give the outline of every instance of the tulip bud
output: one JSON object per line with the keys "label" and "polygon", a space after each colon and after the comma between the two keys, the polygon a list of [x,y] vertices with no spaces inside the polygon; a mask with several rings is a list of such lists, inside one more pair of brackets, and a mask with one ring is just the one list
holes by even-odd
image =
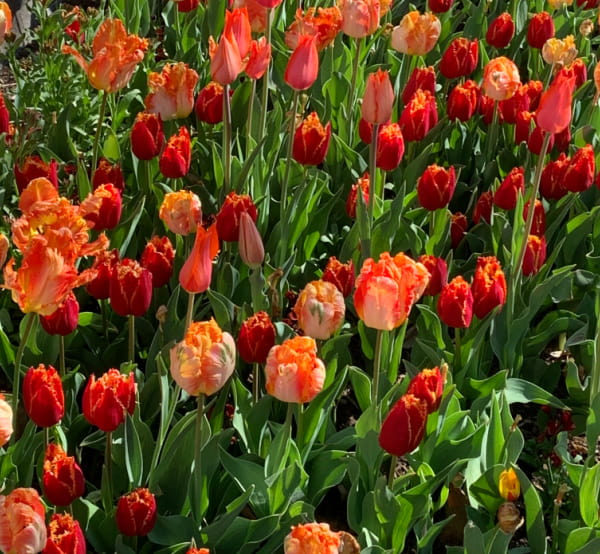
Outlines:
{"label": "tulip bud", "polygon": [[239,251],[242,261],[251,268],[257,268],[262,264],[265,255],[264,248],[261,236],[257,228],[255,223],[247,212],[242,212],[240,219],[239,238]]}
{"label": "tulip bud", "polygon": [[499,476],[498,489],[501,497],[510,502],[516,501],[520,495],[520,485],[517,474],[513,468],[509,468],[508,470],[503,470]]}
{"label": "tulip bud", "polygon": [[275,343],[275,328],[271,320],[266,312],[260,311],[249,318],[242,323],[238,337],[237,344],[240,357],[247,363],[265,363],[269,352]]}
{"label": "tulip bud", "polygon": [[491,215],[493,199],[492,193],[490,191],[486,191],[480,195],[475,207],[473,214],[473,222],[477,225],[481,220],[489,224],[491,220]]}
{"label": "tulip bud", "polygon": [[323,127],[316,112],[311,112],[301,123],[296,129],[293,139],[292,154],[294,160],[303,165],[320,165],[325,159],[329,145],[331,134],[331,122]]}
{"label": "tulip bud", "polygon": [[137,114],[131,133],[131,145],[132,151],[139,160],[151,160],[159,154],[164,144],[164,138],[163,124],[160,115],[146,112],[141,112]]}
{"label": "tulip bud", "polygon": [[524,520],[516,506],[511,502],[504,502],[498,509],[497,516],[499,527],[506,533],[512,534],[522,525]]}
{"label": "tulip bud", "polygon": [[493,255],[488,257],[479,257],[477,261],[475,272],[471,288],[473,299],[473,311],[478,318],[482,319],[490,313],[494,308],[504,305],[506,301],[507,289],[506,279],[499,262]]}
{"label": "tulip bud", "polygon": [[121,534],[128,536],[145,536],[152,530],[156,522],[157,514],[157,507],[154,495],[146,488],[138,488],[120,498],[117,505],[116,516],[117,526]]}
{"label": "tulip bud", "polygon": [[40,427],[50,427],[58,423],[64,415],[65,403],[63,388],[60,376],[53,366],[49,365],[47,370],[45,364],[40,364],[37,368],[30,367],[24,378],[23,385],[23,397],[25,409],[28,415],[33,422]]}
{"label": "tulip bud", "polygon": [[539,237],[535,235],[529,235],[528,237],[522,268],[523,275],[527,276],[534,275],[539,272],[546,259],[546,241],[544,236]]}
{"label": "tulip bud", "polygon": [[426,401],[411,394],[407,393],[400,398],[387,415],[382,425],[379,437],[379,443],[382,449],[395,456],[404,456],[417,448],[424,437],[428,413],[428,405]]}
{"label": "tulip bud", "polygon": [[439,408],[442,399],[444,386],[446,381],[446,376],[448,365],[443,365],[441,372],[439,366],[432,369],[425,369],[412,378],[407,389],[407,394],[412,394],[417,398],[424,401],[427,406],[427,412],[431,413],[435,411]]}
{"label": "tulip bud", "polygon": [[404,108],[401,114],[399,122],[405,141],[421,141],[438,122],[438,115],[435,97],[428,91],[417,90],[409,102]]}
{"label": "tulip bud", "polygon": [[447,284],[448,270],[447,264],[443,258],[439,258],[431,255],[423,255],[418,258],[419,263],[423,264],[430,274],[431,277],[428,285],[424,292],[424,295],[434,296],[440,293],[443,287]]}
{"label": "tulip bud", "polygon": [[547,199],[560,199],[568,193],[565,184],[565,174],[571,160],[562,152],[557,159],[548,163],[542,171],[540,179],[540,194]]}
{"label": "tulip bud", "polygon": [[486,33],[486,41],[489,45],[499,49],[507,47],[514,35],[515,31],[515,24],[509,12],[504,12],[492,21]]}
{"label": "tulip bud", "polygon": [[535,117],[537,125],[545,131],[552,133],[557,133],[561,131],[571,123],[571,109],[572,97],[575,86],[575,76],[573,72],[569,70],[563,69],[557,75],[541,98]]}
{"label": "tulip bud", "polygon": [[438,314],[443,323],[451,327],[458,328],[468,328],[471,322],[473,313],[473,303],[474,301],[470,286],[461,276],[457,276],[443,288],[438,299],[437,306]]}
{"label": "tulip bud", "polygon": [[52,159],[49,163],[45,163],[39,155],[31,155],[25,158],[22,165],[14,164],[14,171],[16,182],[19,192],[22,192],[27,186],[31,180],[40,177],[44,177],[50,181],[58,189],[57,164],[56,160]]}
{"label": "tulip bud", "polygon": [[182,287],[189,293],[198,293],[206,291],[209,288],[212,277],[212,263],[219,250],[219,240],[216,223],[213,223],[207,230],[201,225],[198,226],[194,243],[192,250],[188,258],[182,267],[179,274],[179,281]]}
{"label": "tulip bud", "polygon": [[396,123],[388,123],[380,126],[378,135],[376,159],[376,167],[388,171],[392,171],[397,168],[401,161],[404,153],[404,141],[400,126]]}
{"label": "tulip bud", "polygon": [[159,217],[165,224],[169,230],[176,234],[187,235],[196,231],[199,222],[202,218],[201,205],[200,199],[195,193],[185,190],[181,190],[175,192],[167,193],[164,198],[159,211]]}
{"label": "tulip bud", "polygon": [[322,280],[309,282],[299,295],[294,308],[294,312],[298,319],[299,328],[307,335],[315,339],[328,340],[343,324],[345,313],[344,297],[334,284]]}
{"label": "tulip bud", "polygon": [[456,248],[466,234],[468,226],[468,222],[466,216],[459,212],[451,215],[451,227],[450,225],[451,243],[453,248]]}
{"label": "tulip bud", "polygon": [[55,443],[49,443],[46,449],[43,467],[42,479],[44,494],[49,501],[56,506],[67,506],[75,500],[83,495],[85,490],[85,482],[83,473],[79,465],[75,462],[75,458],[67,455],[61,446]]}
{"label": "tulip bud", "polygon": [[[223,100],[224,88],[217,82],[212,81],[199,92],[195,105],[195,113],[198,120],[213,125],[219,123],[223,120]],[[230,88],[230,95],[234,93]]]}
{"label": "tulip bud", "polygon": [[362,117],[366,122],[373,124],[382,124],[388,122],[391,117],[394,100],[394,92],[389,77],[389,72],[379,69],[374,73],[369,73],[363,99],[361,111]]}
{"label": "tulip bud", "polygon": [[225,199],[221,208],[216,217],[216,228],[219,238],[228,242],[238,242],[240,233],[240,222],[242,213],[247,213],[254,222],[257,218],[257,210],[250,195],[240,195],[234,192],[230,192]]}
{"label": "tulip bud", "polygon": [[121,168],[119,164],[112,164],[106,159],[102,158],[98,163],[98,165],[93,175],[92,184],[94,190],[104,184],[110,183],[117,188],[120,193],[122,193],[125,187],[124,177]]}
{"label": "tulip bud", "polygon": [[402,92],[402,100],[404,104],[407,104],[418,89],[427,90],[433,95],[435,94],[435,90],[436,82],[434,67],[430,66],[424,68],[416,67],[411,74]]}
{"label": "tulip bud", "polygon": [[527,31],[527,43],[533,48],[542,49],[547,40],[553,37],[555,32],[554,23],[552,17],[549,13],[544,11],[534,14],[531,19]]}
{"label": "tulip bud", "polygon": [[121,193],[117,187],[110,183],[106,183],[99,186],[82,201],[80,205],[82,215],[90,227],[97,231],[112,229],[119,223],[122,211],[122,200]]}
{"label": "tulip bud", "polygon": [[73,332],[76,328],[78,324],[79,312],[79,304],[73,292],[70,292],[55,312],[48,316],[40,316],[40,322],[43,328],[48,334],[66,336]]}
{"label": "tulip bud", "polygon": [[109,295],[112,309],[120,316],[141,316],[148,310],[152,296],[152,274],[133,259],[125,258],[116,263],[110,282]]}
{"label": "tulip bud", "polygon": [[[540,237],[544,235],[546,228],[546,219],[545,212],[543,204],[540,200],[536,199],[534,206],[534,211],[531,230],[529,234],[535,235]],[[523,212],[523,221],[527,221],[529,209],[529,202],[527,202],[524,207]]]}
{"label": "tulip bud", "polygon": [[171,241],[166,237],[160,237],[155,235],[147,244],[142,254],[140,261],[141,266],[149,271],[152,276],[152,284],[153,288],[158,288],[169,282],[173,272],[173,265],[175,254]]}
{"label": "tulip bud", "polygon": [[517,203],[518,197],[524,190],[525,182],[523,167],[517,167],[512,169],[503,180],[500,186],[494,195],[493,200],[494,204],[499,207],[506,210],[511,210],[515,208]]}
{"label": "tulip bud", "polygon": [[448,170],[434,163],[426,168],[417,183],[417,193],[420,205],[428,210],[432,211],[446,207],[449,203],[454,193],[456,185],[456,177],[454,167],[450,166]]}
{"label": "tulip bud", "polygon": [[298,45],[291,55],[285,70],[284,77],[285,82],[291,87],[296,90],[305,90],[311,87],[316,80],[318,75],[319,65],[319,60],[316,42],[318,36],[302,34],[298,40]]}
{"label": "tulip bud", "polygon": [[590,188],[594,180],[595,170],[595,157],[592,145],[589,144],[577,150],[571,159],[563,175],[564,187],[571,192],[581,192]]}
{"label": "tulip bud", "polygon": [[11,436],[13,432],[13,427],[12,422],[13,416],[12,409],[10,405],[5,399],[3,394],[0,394],[0,447],[4,446],[9,441]]}
{"label": "tulip bud", "polygon": [[353,184],[347,198],[346,205],[346,212],[349,217],[353,219],[356,217],[356,207],[358,191],[360,188],[365,206],[368,205],[369,197],[369,176],[366,171],[361,178],[359,178],[355,184]]}
{"label": "tulip bud", "polygon": [[96,271],[96,277],[86,285],[86,291],[93,297],[98,300],[107,299],[109,296],[110,283],[115,266],[119,258],[118,251],[114,249],[110,251],[103,251],[98,254],[92,268]]}
{"label": "tulip bud", "polygon": [[354,273],[354,265],[351,259],[347,264],[341,263],[335,256],[331,256],[323,273],[322,280],[333,283],[338,289],[344,297],[349,297],[354,289],[355,280]]}
{"label": "tulip bud", "polygon": [[477,39],[471,41],[464,37],[460,37],[453,40],[447,48],[440,61],[439,69],[443,76],[449,79],[468,76],[474,71],[477,66],[478,60],[478,43]]}
{"label": "tulip bud", "polygon": [[47,527],[47,540],[42,554],[86,554],[86,544],[85,537],[78,522],[70,514],[64,513],[55,513],[51,518]]}
{"label": "tulip bud", "polygon": [[180,127],[178,134],[170,137],[159,161],[159,167],[162,174],[168,178],[180,178],[188,174],[191,162],[191,142],[189,133],[186,127]]}
{"label": "tulip bud", "polygon": [[464,122],[469,120],[478,109],[480,94],[479,86],[473,80],[468,80],[464,83],[460,84],[453,88],[448,97],[447,108],[447,115],[450,120],[454,120],[458,119]]}

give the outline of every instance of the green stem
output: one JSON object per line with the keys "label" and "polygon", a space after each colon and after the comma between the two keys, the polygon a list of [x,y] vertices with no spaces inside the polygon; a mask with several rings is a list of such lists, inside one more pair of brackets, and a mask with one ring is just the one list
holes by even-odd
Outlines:
{"label": "green stem", "polygon": [[395,471],[397,463],[398,458],[396,455],[392,455],[391,459],[390,460],[390,464],[388,476],[388,482],[387,482],[389,490],[393,490],[393,484],[395,476]]}
{"label": "green stem", "polygon": [[223,102],[224,106],[223,113],[224,113],[223,124],[223,172],[224,176],[223,183],[223,198],[225,198],[230,191],[231,183],[231,168],[232,146],[232,133],[231,110],[231,105],[229,91],[229,85],[224,85],[224,91]]}
{"label": "green stem", "polygon": [[253,400],[255,405],[258,402],[260,394],[260,368],[258,363],[254,361],[253,366]]}
{"label": "green stem", "polygon": [[[26,344],[34,324],[37,314],[33,312],[30,312],[25,315],[25,326],[15,357],[15,362],[12,386],[12,401],[13,423],[13,429],[17,429],[17,415],[20,391],[20,381],[21,371],[20,367]],[[12,433],[11,441],[16,438],[16,433]]]}
{"label": "green stem", "polygon": [[59,338],[59,374],[61,378],[65,375],[66,371],[65,348],[65,338],[61,335]]}
{"label": "green stem", "polygon": [[303,435],[304,429],[304,416],[303,418],[304,411],[304,407],[302,403],[297,403],[296,422],[296,443],[302,447],[305,443]]}
{"label": "green stem", "polygon": [[105,459],[104,461],[106,482],[102,484],[102,489],[107,490],[106,497],[111,503],[104,507],[107,514],[112,508],[113,491],[112,484],[112,432],[106,432]]}
{"label": "green stem", "polygon": [[[197,400],[197,408],[195,432],[194,453],[193,487],[199,487],[198,491],[201,493],[202,489],[202,461],[201,457],[202,451],[202,430],[204,415],[205,395],[200,393]],[[194,511],[197,510],[197,516],[200,520],[201,510],[201,506],[194,506]],[[200,501],[201,494],[198,494],[194,500],[196,502]]]}
{"label": "green stem", "polygon": [[[590,398],[590,406],[592,406],[597,395],[600,394],[600,321],[597,321],[593,362],[591,377]],[[600,293],[597,289],[596,298],[596,306],[595,311],[597,319],[600,312]]]}
{"label": "green stem", "polygon": [[184,338],[188,329],[192,322],[194,309],[194,305],[195,293],[190,292],[188,295],[188,301],[186,315],[184,331]]}
{"label": "green stem", "polygon": [[135,357],[135,315],[128,315],[128,360],[130,363],[134,363]]}
{"label": "green stem", "polygon": [[107,303],[106,299],[102,299],[98,302],[100,302],[102,319],[103,328],[103,332],[105,340],[108,340],[108,320],[107,307]]}
{"label": "green stem", "polygon": [[[371,247],[371,243],[374,214],[374,208],[376,200],[377,190],[377,171],[376,164],[377,144],[379,125],[374,123],[372,131],[372,139],[369,148],[369,199],[367,209],[367,215],[366,236],[361,238],[361,260],[363,261],[372,256]],[[359,196],[362,193],[358,191]]]}
{"label": "green stem", "polygon": [[92,153],[92,165],[91,172],[92,176],[97,166],[98,155],[98,151],[102,128],[107,104],[108,98],[108,94],[105,90],[103,93],[97,125],[96,133],[94,139]]}
{"label": "green stem", "polygon": [[[262,94],[261,109],[259,133],[257,143],[260,143],[265,133],[268,107],[269,76],[270,70],[270,62],[263,76],[262,87]],[[267,9],[267,17],[265,34],[267,43],[271,44],[271,31],[273,15],[273,9]]]}
{"label": "green stem", "polygon": [[455,371],[460,368],[462,364],[461,363],[461,332],[460,328],[454,328],[455,333],[454,337],[455,339],[455,343],[454,366]]}
{"label": "green stem", "polygon": [[489,128],[488,139],[486,145],[486,159],[490,161],[492,151],[497,145],[497,138],[499,127],[499,112],[498,101],[494,101],[493,114],[492,122]]}
{"label": "green stem", "polygon": [[348,135],[348,143],[351,147],[354,143],[353,139],[354,135],[354,123],[355,101],[356,87],[357,77],[360,60],[362,42],[362,38],[358,38],[356,41],[356,51],[352,71],[350,92],[348,98],[348,105],[347,114],[349,126]]}
{"label": "green stem", "polygon": [[252,125],[254,106],[254,101],[256,93],[256,81],[254,78],[252,81],[250,97],[248,109],[247,121],[246,126],[246,158],[248,158],[250,153],[250,141],[252,133]]}
{"label": "green stem", "polygon": [[298,105],[299,95],[299,91],[294,90],[288,133],[288,139],[286,163],[283,183],[281,188],[280,211],[280,218],[283,224],[287,202],[287,191],[293,151],[293,140],[295,131],[296,119],[296,113]]}
{"label": "green stem", "polygon": [[371,405],[376,408],[378,403],[380,376],[381,355],[383,334],[384,330],[377,330],[373,364],[373,376],[371,396]]}

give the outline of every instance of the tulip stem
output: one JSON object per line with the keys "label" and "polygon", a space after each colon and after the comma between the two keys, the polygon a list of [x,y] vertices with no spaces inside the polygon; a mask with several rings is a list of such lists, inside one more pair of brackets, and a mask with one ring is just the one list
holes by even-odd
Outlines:
{"label": "tulip stem", "polygon": [[348,111],[347,115],[349,124],[348,138],[347,143],[351,148],[353,144],[354,128],[355,98],[357,77],[361,51],[362,39],[358,38],[356,41],[356,51],[352,71],[350,91],[348,98]]}
{"label": "tulip stem", "polygon": [[103,92],[97,125],[96,133],[94,139],[92,153],[92,160],[91,175],[95,170],[97,165],[98,155],[98,151],[101,133],[108,99],[108,94],[105,90]]}
{"label": "tulip stem", "polygon": [[65,350],[65,338],[61,335],[59,338],[59,374],[61,378],[65,375],[66,371]]}
{"label": "tulip stem", "polygon": [[250,140],[252,133],[252,125],[254,106],[254,101],[256,93],[256,80],[252,79],[250,98],[248,109],[247,121],[246,128],[246,158],[248,158],[250,153]]}
{"label": "tulip stem", "polygon": [[224,106],[223,113],[224,113],[223,128],[223,198],[225,198],[229,192],[231,184],[231,170],[232,142],[231,101],[230,103],[229,85],[225,85],[224,90],[223,102]]}
{"label": "tulip stem", "polygon": [[[260,120],[259,134],[257,139],[257,143],[260,143],[265,133],[268,105],[269,75],[270,61],[263,76],[262,89],[261,115]],[[273,16],[273,8],[267,8],[267,13],[265,35],[267,44],[271,44],[271,28]]]}
{"label": "tulip stem", "polygon": [[[512,269],[512,275],[511,284],[513,295],[513,302],[516,289],[516,284],[521,272],[521,268],[527,247],[528,240],[531,230],[533,222],[535,210],[535,204],[538,194],[542,171],[544,163],[544,160],[552,134],[546,131],[543,141],[535,171],[532,190],[528,200],[529,204],[527,219],[525,224],[524,233],[516,263]],[[518,231],[515,228],[514,232]]]}
{"label": "tulip stem", "polygon": [[104,507],[107,514],[112,508],[113,491],[112,490],[112,432],[107,432],[106,435],[105,456],[104,465],[105,471],[103,476],[105,480],[100,487],[108,492],[105,495],[103,492],[102,497],[106,503]]}
{"label": "tulip stem", "polygon": [[260,370],[258,362],[253,362],[253,398],[254,404],[258,403],[260,391]]}
{"label": "tulip stem", "polygon": [[371,404],[372,406],[377,407],[379,390],[380,374],[381,354],[383,338],[383,330],[378,329],[377,331],[375,349],[374,353],[373,368],[373,378],[372,385]]}
{"label": "tulip stem", "polygon": [[296,113],[298,105],[299,95],[299,91],[294,90],[291,113],[290,114],[290,119],[288,133],[289,131],[287,150],[287,154],[285,171],[281,189],[280,210],[280,218],[283,225],[287,201],[287,191],[290,171],[291,169],[291,161],[293,153],[293,142],[296,120]]}
{"label": "tulip stem", "polygon": [[497,100],[494,100],[492,122],[489,129],[488,138],[486,145],[486,159],[489,160],[491,155],[492,149],[497,146],[497,138],[499,127],[499,104]]}
{"label": "tulip stem", "polygon": [[135,316],[130,314],[128,317],[128,360],[130,363],[134,363],[135,355]]}
{"label": "tulip stem", "polygon": [[186,315],[184,330],[184,338],[188,329],[192,322],[193,317],[194,307],[195,293],[190,292],[188,295],[188,301]]}
{"label": "tulip stem", "polygon": [[455,347],[454,361],[453,365],[455,370],[459,369],[461,366],[461,331],[458,327],[454,329]]}
{"label": "tulip stem", "polygon": [[[20,367],[26,344],[33,327],[33,324],[37,316],[34,312],[30,312],[25,315],[25,326],[15,357],[15,362],[12,386],[12,401],[13,423],[13,429],[17,429],[17,414],[20,390],[20,380],[21,372]],[[11,442],[16,439],[16,432],[12,434]]]}
{"label": "tulip stem", "polygon": [[197,408],[195,432],[194,455],[194,467],[192,481],[192,490],[196,490],[197,494],[192,497],[193,507],[193,511],[196,512],[197,519],[199,522],[201,515],[201,505],[199,504],[202,493],[203,486],[202,481],[201,455],[202,453],[202,430],[204,414],[205,398],[205,393],[199,393],[197,400]]}
{"label": "tulip stem", "polygon": [[369,199],[367,209],[367,236],[361,238],[361,257],[362,261],[372,256],[371,247],[371,243],[374,214],[375,199],[377,192],[377,176],[376,159],[379,124],[373,124],[372,137],[369,149]]}
{"label": "tulip stem", "polygon": [[392,455],[391,459],[390,460],[390,465],[388,475],[388,481],[387,485],[390,490],[393,490],[393,486],[395,475],[395,471],[398,459],[397,455]]}

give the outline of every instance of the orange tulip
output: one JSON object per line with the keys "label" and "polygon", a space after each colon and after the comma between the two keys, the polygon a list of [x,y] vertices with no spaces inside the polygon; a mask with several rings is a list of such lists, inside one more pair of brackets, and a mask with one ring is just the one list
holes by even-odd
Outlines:
{"label": "orange tulip", "polygon": [[5,2],[0,2],[0,43],[2,43],[6,34],[10,32],[12,28],[12,13],[9,5]]}
{"label": "orange tulip", "polygon": [[316,339],[327,340],[340,328],[344,320],[345,312],[344,297],[334,284],[322,280],[309,282],[301,292],[294,307],[294,312],[298,319],[298,325],[306,335]]}
{"label": "orange tulip", "polygon": [[340,30],[342,23],[342,15],[340,9],[336,6],[327,8],[308,8],[304,13],[299,8],[296,12],[295,20],[290,26],[285,33],[285,41],[287,46],[293,50],[297,47],[300,35],[317,35],[317,50],[321,51],[332,43]]}
{"label": "orange tulip", "polygon": [[92,47],[93,60],[88,63],[78,51],[68,45],[63,45],[62,52],[73,55],[76,61],[87,74],[89,82],[94,88],[108,92],[118,91],[127,85],[138,63],[141,62],[148,47],[148,40],[133,34],[128,35],[123,22],[118,19],[107,19],[101,25],[93,40]]}
{"label": "orange tulip", "polygon": [[200,198],[194,193],[187,190],[182,190],[174,192],[167,193],[164,198],[159,211],[159,217],[165,224],[169,230],[176,234],[187,235],[195,231],[202,216]]}
{"label": "orange tulip", "polygon": [[554,134],[562,131],[569,126],[572,114],[571,107],[572,101],[572,97],[575,87],[575,76],[573,71],[565,68],[560,71],[554,79],[547,90],[543,93],[537,110],[535,113],[535,119],[538,126],[545,131]]}
{"label": "orange tulip", "polygon": [[166,64],[161,73],[151,72],[148,78],[150,93],[145,100],[145,105],[148,111],[159,115],[163,121],[184,118],[190,114],[194,105],[194,89],[198,81],[198,74],[184,63],[180,62],[173,64]]}
{"label": "orange tulip", "polygon": [[31,488],[17,488],[6,496],[0,495],[0,550],[7,553],[30,553],[41,552],[46,545],[47,535],[45,521],[45,509],[37,491]]}
{"label": "orange tulip", "polygon": [[391,117],[394,100],[394,92],[389,77],[389,72],[379,69],[374,73],[369,74],[366,87],[363,98],[362,109],[361,113],[364,120],[372,124],[382,124],[388,122]]}
{"label": "orange tulip", "polygon": [[298,40],[298,45],[291,55],[285,70],[284,77],[285,82],[291,87],[296,90],[305,90],[311,87],[317,78],[319,67],[319,61],[317,47],[317,37],[314,35],[301,35]]}
{"label": "orange tulip", "polygon": [[243,66],[242,59],[239,49],[232,32],[226,33],[224,32],[217,45],[211,37],[209,39],[209,53],[211,61],[210,68],[212,80],[224,86],[232,83],[237,77],[242,70]]}
{"label": "orange tulip", "polygon": [[430,13],[421,14],[417,11],[411,11],[403,17],[399,25],[394,28],[391,37],[391,47],[402,53],[410,55],[418,55],[423,56],[433,49],[439,38],[441,30],[441,25],[439,19],[434,15]]}
{"label": "orange tulip", "polygon": [[512,97],[521,85],[519,72],[517,67],[512,60],[502,56],[491,60],[484,68],[484,76],[482,88],[484,94],[496,101],[500,101],[508,99]]}
{"label": "orange tulip", "polygon": [[198,225],[195,241],[190,255],[184,264],[179,274],[179,281],[182,287],[189,293],[198,293],[206,291],[209,288],[212,275],[212,262],[219,250],[219,242],[215,222],[206,230],[202,225]]}
{"label": "orange tulip", "polygon": [[576,47],[573,35],[567,35],[564,39],[550,38],[545,42],[542,48],[542,56],[546,63],[554,65],[557,64],[568,65],[576,58],[578,51]]}
{"label": "orange tulip", "polygon": [[253,40],[250,45],[249,56],[245,71],[249,78],[256,80],[261,78],[267,69],[271,59],[271,45],[267,42],[266,37],[262,36],[259,40]]}
{"label": "orange tulip", "polygon": [[284,554],[338,554],[341,544],[341,540],[340,533],[332,531],[327,523],[307,523],[299,525],[292,526],[291,532],[284,538]]}
{"label": "orange tulip", "polygon": [[213,318],[209,321],[193,322],[187,331],[184,340],[175,345],[170,351],[170,373],[179,386],[189,394],[195,396],[202,394],[211,395],[221,389],[232,374],[234,369],[236,356],[235,341],[230,334],[221,330]]}
{"label": "orange tulip", "polygon": [[379,26],[380,18],[382,14],[381,5],[379,0],[342,0],[339,5],[340,7],[342,18],[341,30],[346,34],[354,38],[362,38],[373,34]]}
{"label": "orange tulip", "polygon": [[59,197],[58,191],[51,181],[43,177],[39,177],[30,181],[26,188],[22,192],[19,198],[18,208],[24,213],[29,212],[36,202],[53,201],[58,199]]}
{"label": "orange tulip", "polygon": [[240,8],[244,7],[247,9],[249,22],[251,27],[251,31],[257,33],[264,33],[267,25],[267,8],[262,5],[256,0],[234,0],[233,5],[234,8]]}

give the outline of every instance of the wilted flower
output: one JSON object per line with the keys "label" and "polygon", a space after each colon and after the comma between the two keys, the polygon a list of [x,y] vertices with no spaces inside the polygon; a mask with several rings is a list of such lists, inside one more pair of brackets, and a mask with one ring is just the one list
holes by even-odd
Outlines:
{"label": "wilted flower", "polygon": [[542,56],[546,63],[554,65],[559,63],[563,66],[567,66],[576,58],[578,51],[575,45],[574,35],[567,35],[564,39],[550,38],[545,42],[542,48]]}

